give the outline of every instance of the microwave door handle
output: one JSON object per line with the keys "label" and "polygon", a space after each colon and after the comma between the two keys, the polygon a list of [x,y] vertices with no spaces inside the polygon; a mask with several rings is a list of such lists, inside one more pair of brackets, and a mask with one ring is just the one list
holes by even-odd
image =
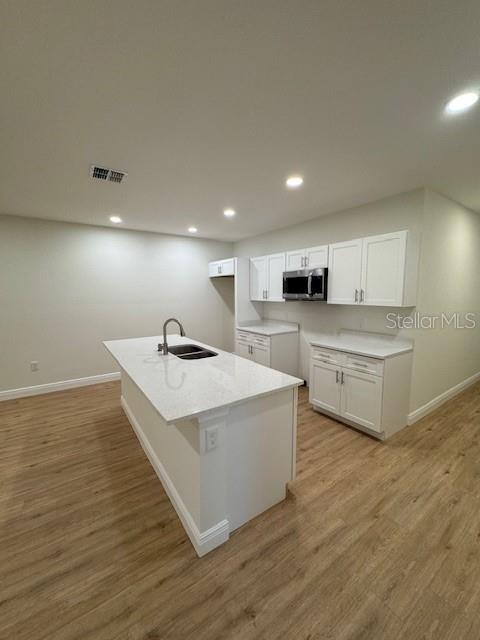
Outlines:
{"label": "microwave door handle", "polygon": [[311,296],[313,295],[312,290],[312,283],[313,277],[312,273],[309,273],[307,281],[307,291],[309,296]]}

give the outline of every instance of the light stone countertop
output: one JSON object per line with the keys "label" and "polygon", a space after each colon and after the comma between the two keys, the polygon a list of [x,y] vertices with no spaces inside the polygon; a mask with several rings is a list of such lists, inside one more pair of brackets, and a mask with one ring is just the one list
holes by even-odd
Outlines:
{"label": "light stone countertop", "polygon": [[299,333],[299,328],[298,324],[271,320],[263,320],[256,322],[252,322],[251,324],[239,325],[236,326],[236,330],[252,332],[257,334],[269,336],[292,333]]}
{"label": "light stone countertop", "polygon": [[353,353],[357,355],[369,356],[381,359],[392,357],[399,354],[408,352],[413,350],[413,343],[405,339],[400,339],[390,335],[364,332],[359,332],[344,330],[337,333],[327,334],[321,335],[309,341],[312,346],[318,346]]}
{"label": "light stone countertop", "polygon": [[171,423],[194,417],[206,412],[235,405],[251,399],[296,387],[304,383],[300,379],[258,364],[241,357],[204,344],[193,338],[168,335],[168,346],[183,344],[197,344],[218,353],[217,356],[196,360],[183,360],[172,354],[165,356],[157,351],[158,343],[163,342],[163,337],[157,336],[109,341],[103,343],[119,365],[135,383],[166,422]]}

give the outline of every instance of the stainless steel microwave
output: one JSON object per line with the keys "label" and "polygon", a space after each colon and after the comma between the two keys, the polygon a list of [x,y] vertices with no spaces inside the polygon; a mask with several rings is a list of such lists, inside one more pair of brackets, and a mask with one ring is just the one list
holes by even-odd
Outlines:
{"label": "stainless steel microwave", "polygon": [[328,268],[318,268],[316,269],[307,269],[284,272],[283,277],[283,298],[287,300],[299,300],[322,301],[327,300],[327,282]]}

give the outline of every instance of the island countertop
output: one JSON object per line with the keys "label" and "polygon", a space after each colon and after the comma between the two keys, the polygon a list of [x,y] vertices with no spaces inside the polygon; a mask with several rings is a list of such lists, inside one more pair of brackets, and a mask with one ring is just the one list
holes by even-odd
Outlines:
{"label": "island countertop", "polygon": [[103,343],[125,373],[134,381],[156,410],[168,424],[197,416],[206,412],[228,407],[248,400],[299,386],[304,382],[297,378],[258,364],[234,354],[223,351],[200,342],[194,339],[175,335],[168,335],[168,346],[183,344],[197,344],[215,352],[217,356],[196,360],[183,360],[172,354],[162,355],[157,350],[158,343],[163,342],[163,337],[157,336],[108,341]]}

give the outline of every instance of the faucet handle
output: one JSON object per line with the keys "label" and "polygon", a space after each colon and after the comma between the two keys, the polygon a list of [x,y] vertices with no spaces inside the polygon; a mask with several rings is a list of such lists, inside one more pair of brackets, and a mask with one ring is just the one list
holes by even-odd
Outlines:
{"label": "faucet handle", "polygon": [[160,352],[164,350],[164,344],[162,343],[158,343],[158,352]]}

